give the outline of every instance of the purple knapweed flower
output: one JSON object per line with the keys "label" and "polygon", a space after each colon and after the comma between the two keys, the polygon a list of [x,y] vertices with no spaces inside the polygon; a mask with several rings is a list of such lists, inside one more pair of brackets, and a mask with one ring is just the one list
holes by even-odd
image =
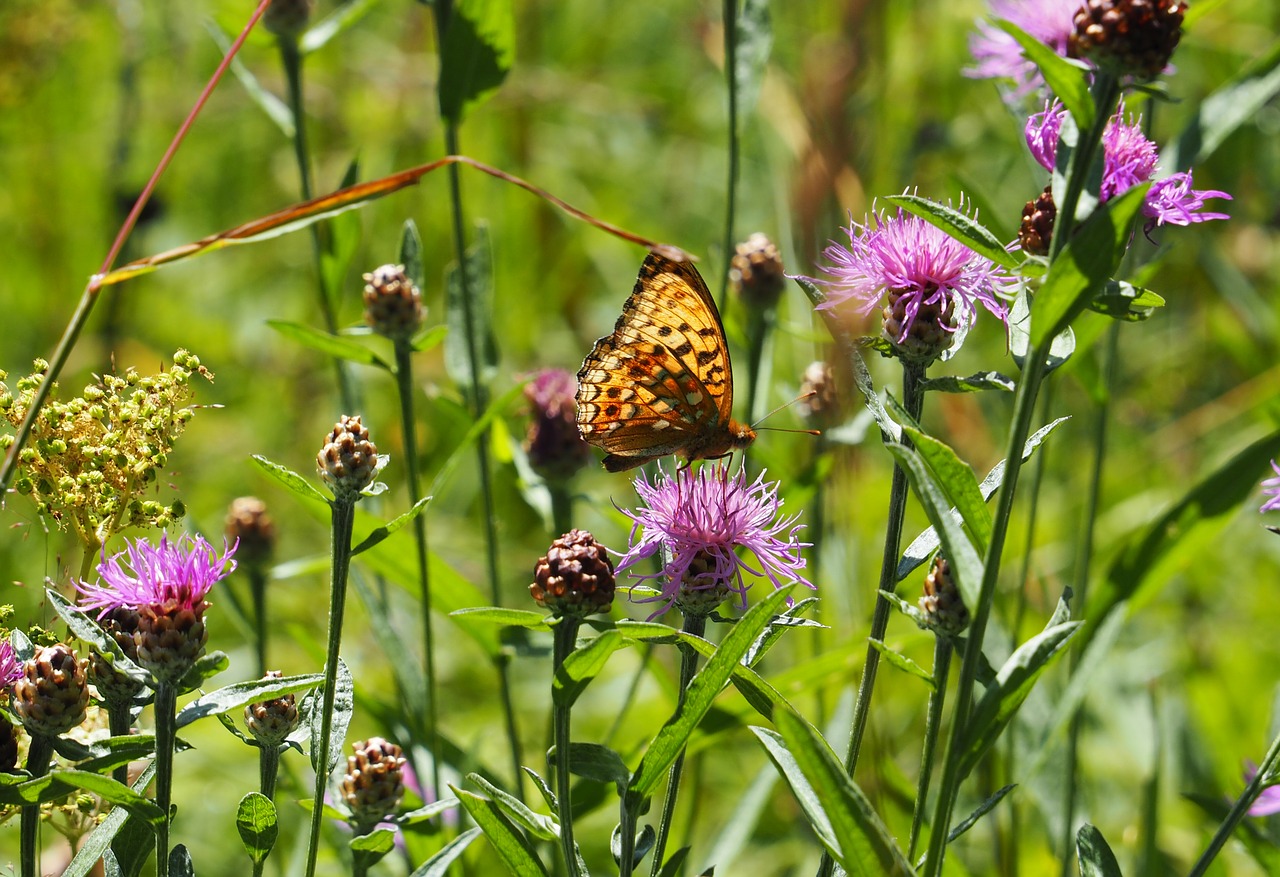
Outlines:
{"label": "purple knapweed flower", "polygon": [[[1014,80],[1014,87],[1005,94],[1006,103],[1016,103],[1045,84],[1037,67],[1024,56],[1022,46],[1010,35],[984,19],[976,22],[977,32],[971,35],[968,46],[976,64],[962,72],[970,78],[1005,78]],[[1007,20],[1048,46],[1061,56],[1066,56],[1069,36],[1075,29],[1073,15],[1081,5],[1080,0],[991,0],[990,5],[992,17]]]}
{"label": "purple knapweed flower", "polygon": [[800,550],[812,544],[799,541],[798,515],[780,517],[782,501],[778,496],[779,482],[765,483],[763,473],[750,485],[743,470],[730,477],[727,467],[718,465],[693,471],[686,466],[670,476],[660,468],[652,483],[642,474],[635,481],[635,487],[644,505],[636,511],[622,511],[634,521],[630,546],[617,568],[619,574],[665,549],[665,563],[660,573],[631,574],[641,581],[656,581],[662,593],[637,602],[661,601],[664,605],[649,617],[663,614],[686,592],[710,591],[720,588],[737,592],[745,609],[747,586],[743,573],[769,578],[775,589],[796,581],[810,588],[816,587],[801,574],[807,563]]}
{"label": "purple knapweed flower", "polygon": [[829,298],[820,308],[834,307],[853,299],[857,312],[867,314],[890,295],[904,311],[896,342],[906,341],[915,319],[923,308],[958,309],[957,325],[939,324],[948,333],[970,327],[976,315],[978,303],[1007,326],[1007,311],[1001,300],[1012,294],[1015,279],[1007,271],[928,222],[899,208],[894,216],[876,213],[863,225],[852,221],[845,230],[850,242],[848,247],[833,242],[822,253],[830,264],[821,268],[828,278],[815,280]]}
{"label": "purple knapweed flower", "polygon": [[87,609],[98,609],[98,619],[117,608],[137,609],[171,603],[178,608],[195,611],[202,608],[205,597],[213,585],[231,573],[237,567],[233,557],[237,545],[226,548],[221,556],[203,537],[185,535],[171,543],[163,533],[158,546],[140,538],[127,544],[124,550],[104,559],[96,568],[103,583],[99,586],[82,581],[74,584],[81,595],[80,606]]}
{"label": "purple knapweed flower", "polygon": [[[1270,785],[1262,789],[1248,811],[1248,815],[1257,817],[1264,816],[1269,816],[1280,812],[1280,785]],[[1252,782],[1257,773],[1257,766],[1250,761],[1247,761],[1244,773],[1244,778],[1246,785]]]}
{"label": "purple knapweed flower", "polygon": [[[1137,185],[1152,180],[1158,169],[1159,154],[1156,145],[1142,133],[1140,116],[1126,121],[1122,105],[1106,126],[1102,140],[1104,153],[1102,178],[1099,195],[1103,203]],[[1192,190],[1192,173],[1188,171],[1174,174],[1152,185],[1147,194],[1142,211],[1147,220],[1143,230],[1149,232],[1156,227],[1168,224],[1182,225],[1230,217],[1226,213],[1204,212],[1205,200],[1209,198],[1233,199],[1230,194],[1216,190]],[[1039,164],[1049,170],[1054,169],[1060,130],[1067,111],[1055,101],[1028,119],[1024,133],[1030,151]]]}
{"label": "purple knapweed flower", "polygon": [[23,676],[23,667],[17,658],[12,645],[9,640],[5,639],[0,644],[0,693],[11,693],[13,684]]}
{"label": "purple knapweed flower", "polygon": [[1262,481],[1262,487],[1263,493],[1266,498],[1263,504],[1260,508],[1260,512],[1280,510],[1280,467],[1275,460],[1271,460],[1271,465],[1275,475]]}

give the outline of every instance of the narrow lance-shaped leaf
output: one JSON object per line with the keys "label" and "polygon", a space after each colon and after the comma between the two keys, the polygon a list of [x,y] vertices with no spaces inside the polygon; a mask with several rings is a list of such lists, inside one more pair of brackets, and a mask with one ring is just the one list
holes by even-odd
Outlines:
{"label": "narrow lance-shaped leaf", "polygon": [[556,671],[552,689],[553,703],[562,708],[569,708],[604,667],[609,657],[616,651],[630,644],[616,631],[607,631],[571,653]]}
{"label": "narrow lance-shaped leaf", "polygon": [[357,545],[352,548],[351,553],[353,557],[372,548],[403,527],[419,515],[425,512],[427,505],[434,497],[426,496],[417,501],[410,509],[383,525],[377,527]]}
{"label": "narrow lance-shaped leaf", "polygon": [[513,0],[455,0],[448,7],[450,11],[444,31],[440,36],[440,77],[437,83],[441,116],[456,125],[469,108],[480,102],[502,83],[513,64],[515,48]]}
{"label": "narrow lance-shaped leaf", "polygon": [[[137,851],[139,867],[154,845],[153,833],[145,821],[130,817],[129,812],[122,808],[115,808],[88,834],[61,877],[86,877],[109,851],[117,835],[128,835],[129,839],[137,843],[129,843],[129,849]],[[149,786],[155,774],[155,764],[153,760],[143,770],[141,774],[130,787],[135,792],[141,792]],[[139,827],[140,831],[128,830],[121,832],[127,822]],[[122,849],[115,857],[119,860],[125,854]]]}
{"label": "narrow lance-shaped leaf", "polygon": [[1012,269],[1018,267],[1020,261],[1011,254],[997,236],[974,218],[949,206],[916,195],[904,194],[893,196],[886,196],[879,200],[895,205],[937,227],[948,235],[997,265]]}
{"label": "narrow lance-shaped leaf", "polygon": [[151,678],[150,673],[136,664],[127,657],[113,637],[109,636],[91,616],[73,604],[63,595],[52,589],[46,589],[45,594],[51,606],[68,627],[69,631],[108,661],[116,671],[136,682],[147,683]]}
{"label": "narrow lance-shaped leaf", "polygon": [[411,873],[410,877],[445,877],[451,865],[482,832],[481,828],[470,828],[448,843],[438,852]]}
{"label": "narrow lance-shaped leaf", "polygon": [[242,708],[252,703],[289,694],[295,694],[320,686],[324,680],[323,674],[307,674],[296,676],[255,680],[232,684],[204,695],[185,705],[176,717],[176,727],[181,728],[201,718]]}
{"label": "narrow lance-shaped leaf", "polygon": [[945,498],[960,515],[979,551],[984,551],[990,539],[992,527],[991,515],[972,468],[958,457],[953,449],[941,441],[918,430],[904,426],[904,430],[911,440],[917,452],[929,467],[943,492]]}
{"label": "narrow lance-shaped leaf", "polygon": [[425,285],[425,273],[422,254],[423,247],[420,235],[415,222],[411,218],[406,220],[402,228],[401,241],[399,252],[399,262],[403,265],[406,276],[421,290]]}
{"label": "narrow lance-shaped leaf", "polygon": [[1083,824],[1077,834],[1077,847],[1080,877],[1124,877],[1114,854],[1099,830],[1091,824]]}
{"label": "narrow lance-shaped leaf", "polygon": [[558,835],[555,820],[550,816],[537,813],[517,797],[499,788],[479,775],[474,773],[467,775],[467,781],[475,786],[482,793],[509,819],[517,826],[537,838],[546,841],[554,841]]}
{"label": "narrow lance-shaped leaf", "polygon": [[494,802],[475,794],[451,787],[460,802],[483,832],[486,838],[507,867],[509,872],[516,877],[537,877],[548,873],[529,841],[501,812]]}
{"label": "narrow lance-shaped leaf", "polygon": [[251,459],[261,469],[291,491],[307,500],[318,501],[328,504],[329,500],[306,479],[286,467],[275,463],[259,455],[252,455]]}
{"label": "narrow lance-shaped leaf", "polygon": [[1059,55],[1043,41],[1025,32],[1009,21],[1000,20],[995,23],[1018,42],[1027,58],[1035,63],[1053,94],[1060,100],[1082,129],[1087,129],[1096,115],[1097,109],[1089,90],[1088,68],[1080,62],[1069,60]]}
{"label": "narrow lance-shaped leaf", "polygon": [[353,340],[302,324],[283,320],[268,320],[267,324],[280,335],[305,347],[335,358],[366,365],[373,365],[387,370],[391,367],[372,350]]}

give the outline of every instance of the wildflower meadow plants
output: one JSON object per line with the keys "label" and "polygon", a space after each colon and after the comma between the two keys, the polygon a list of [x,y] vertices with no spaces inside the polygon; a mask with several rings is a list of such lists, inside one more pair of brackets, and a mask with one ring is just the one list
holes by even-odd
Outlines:
{"label": "wildflower meadow plants", "polygon": [[[1250,874],[1274,870],[1280,738],[1274,738],[1275,594],[1280,489],[1274,208],[1280,159],[1268,134],[1280,85],[1274,14],[1264,2],[1187,7],[1176,0],[878,4],[728,0],[719,16],[671,1],[643,7],[438,0],[425,4],[259,0],[249,17],[225,4],[101,11],[22,1],[0,6],[0,47],[23,62],[0,70],[9,318],[0,387],[7,592],[0,623],[0,864],[19,874],[570,874]],[[590,351],[587,405],[574,376]],[[120,226],[105,258],[87,249]],[[74,311],[62,291],[88,277]]]}

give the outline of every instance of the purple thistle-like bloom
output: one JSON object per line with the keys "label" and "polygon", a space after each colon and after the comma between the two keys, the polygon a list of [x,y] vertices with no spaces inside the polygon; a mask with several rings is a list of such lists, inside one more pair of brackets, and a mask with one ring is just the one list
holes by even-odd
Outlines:
{"label": "purple thistle-like bloom", "polygon": [[[854,299],[858,313],[868,314],[891,292],[905,299],[905,317],[897,342],[906,340],[916,315],[926,306],[953,303],[959,308],[959,327],[969,328],[980,305],[1007,325],[1007,311],[1000,299],[1011,294],[1015,280],[1009,273],[932,224],[899,208],[896,214],[886,219],[883,212],[875,214],[864,225],[851,221],[845,230],[850,240],[849,248],[833,242],[822,253],[831,264],[821,268],[830,278],[817,281],[829,298],[820,308],[833,307]],[[942,324],[948,332],[956,329]]]}
{"label": "purple thistle-like bloom", "polygon": [[103,560],[96,568],[103,584],[94,586],[82,581],[74,585],[81,595],[81,608],[99,609],[99,619],[115,608],[137,609],[174,602],[181,609],[198,610],[203,607],[205,597],[213,585],[231,573],[237,565],[232,558],[238,544],[225,549],[221,557],[203,537],[185,535],[171,543],[163,533],[158,546],[142,539],[126,542],[126,549]]}
{"label": "purple thistle-like bloom", "polygon": [[1262,481],[1263,493],[1266,499],[1260,508],[1260,512],[1280,510],[1280,467],[1274,459],[1271,463],[1275,475]]}
{"label": "purple thistle-like bloom", "polygon": [[24,675],[22,664],[18,661],[11,643],[6,639],[0,643],[0,693],[11,693],[13,684]]}
{"label": "purple thistle-like bloom", "polygon": [[[631,574],[641,581],[658,580],[662,593],[638,602],[662,601],[664,605],[649,617],[657,617],[674,605],[683,590],[698,591],[724,587],[741,595],[741,608],[746,607],[746,589],[743,572],[768,578],[776,589],[794,581],[815,588],[801,573],[807,563],[800,550],[812,544],[799,541],[798,515],[780,517],[782,501],[777,494],[779,482],[765,483],[763,473],[750,485],[743,470],[730,477],[727,467],[718,465],[699,469],[696,474],[686,467],[669,476],[661,468],[652,483],[642,474],[635,479],[635,488],[644,504],[639,510],[622,512],[634,521],[630,546],[616,569],[619,574],[666,548],[666,561],[661,573]],[[737,552],[740,547],[756,561],[754,566]],[[696,560],[704,571],[689,575]]]}
{"label": "purple thistle-like bloom", "polygon": [[[1156,145],[1142,134],[1140,117],[1125,121],[1122,105],[1106,126],[1102,140],[1104,155],[1100,200],[1105,202],[1135,186],[1153,179],[1158,169],[1159,154]],[[1141,210],[1148,220],[1143,229],[1148,232],[1162,224],[1182,225],[1230,217],[1226,213],[1205,212],[1205,200],[1209,198],[1232,199],[1230,194],[1216,190],[1193,190],[1192,175],[1189,171],[1175,174],[1151,185]],[[1066,115],[1065,109],[1056,101],[1028,119],[1024,133],[1029,149],[1039,164],[1049,170],[1054,168],[1061,125]]]}
{"label": "purple thistle-like bloom", "polygon": [[[1280,812],[1280,785],[1272,785],[1263,788],[1248,810],[1248,815],[1257,817],[1274,815]],[[1246,761],[1244,776],[1246,785],[1252,782],[1257,773],[1257,766],[1250,761]]]}
{"label": "purple thistle-like bloom", "polygon": [[[986,20],[978,20],[976,33],[971,35],[969,45],[975,64],[963,72],[969,78],[1006,78],[1014,80],[1014,87],[1006,95],[1006,102],[1016,103],[1032,92],[1040,89],[1044,83],[1037,67],[1024,56],[1022,46],[1010,35]],[[1073,16],[1081,4],[1080,0],[991,0],[990,7],[994,18],[1007,20],[1050,47],[1059,55],[1066,56],[1069,36],[1074,30]]]}

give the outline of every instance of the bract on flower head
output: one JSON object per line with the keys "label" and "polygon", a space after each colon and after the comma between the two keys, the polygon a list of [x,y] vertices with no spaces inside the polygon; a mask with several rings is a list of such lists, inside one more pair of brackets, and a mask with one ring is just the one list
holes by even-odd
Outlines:
{"label": "bract on flower head", "polygon": [[664,604],[651,617],[662,614],[679,600],[683,588],[692,591],[726,588],[739,593],[744,608],[747,586],[743,573],[768,578],[776,588],[796,581],[811,588],[815,586],[800,574],[807,564],[800,550],[812,544],[799,541],[798,515],[782,517],[777,482],[765,482],[763,473],[751,484],[742,470],[731,476],[726,466],[718,465],[693,471],[686,467],[669,476],[661,467],[652,482],[643,474],[637,477],[634,484],[644,506],[624,513],[633,520],[631,544],[617,568],[619,574],[661,551],[665,552],[661,573],[631,573],[635,579],[656,583],[662,593],[639,602],[660,601]]}
{"label": "bract on flower head", "polygon": [[96,568],[103,584],[93,585],[82,581],[74,584],[81,595],[80,606],[99,610],[99,618],[116,608],[138,609],[172,602],[182,609],[196,610],[203,605],[205,597],[214,584],[231,573],[237,566],[233,558],[237,545],[225,548],[221,555],[201,536],[183,535],[171,543],[163,533],[158,545],[142,539],[127,540],[125,549],[103,560]]}

